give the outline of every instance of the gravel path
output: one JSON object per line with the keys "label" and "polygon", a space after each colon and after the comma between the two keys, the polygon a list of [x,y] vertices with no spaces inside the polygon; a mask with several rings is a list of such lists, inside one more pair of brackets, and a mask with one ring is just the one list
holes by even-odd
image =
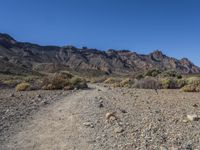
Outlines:
{"label": "gravel path", "polygon": [[135,149],[142,150],[187,150],[200,149],[200,121],[188,121],[186,117],[189,114],[193,114],[200,115],[200,93],[184,93],[177,90],[158,90],[158,96],[154,90],[131,89],[123,88],[117,88],[113,89],[99,85],[90,85],[91,89],[81,91],[71,94],[63,99],[45,107],[32,116],[32,119],[21,127],[19,132],[9,137],[7,137],[8,141],[1,144],[0,149],[5,150],[9,149],[18,150],[102,150],[131,150]]}

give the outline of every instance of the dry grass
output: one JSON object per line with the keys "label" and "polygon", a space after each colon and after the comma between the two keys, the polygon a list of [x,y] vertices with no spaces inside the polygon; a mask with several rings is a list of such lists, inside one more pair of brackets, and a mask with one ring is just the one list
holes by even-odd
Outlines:
{"label": "dry grass", "polygon": [[161,83],[157,80],[153,78],[144,78],[146,79],[137,80],[135,81],[134,86],[135,88],[150,89],[160,89],[161,87]]}
{"label": "dry grass", "polygon": [[103,82],[106,84],[112,84],[116,83],[116,80],[113,78],[108,78]]}

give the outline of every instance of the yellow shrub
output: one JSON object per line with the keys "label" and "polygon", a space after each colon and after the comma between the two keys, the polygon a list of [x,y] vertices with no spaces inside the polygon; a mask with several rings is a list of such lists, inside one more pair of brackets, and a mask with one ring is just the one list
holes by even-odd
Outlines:
{"label": "yellow shrub", "polygon": [[106,84],[113,84],[119,82],[120,82],[120,80],[113,78],[108,78],[103,82]]}
{"label": "yellow shrub", "polygon": [[26,82],[23,82],[19,84],[16,86],[16,91],[26,91],[30,86],[30,84]]}
{"label": "yellow shrub", "polygon": [[200,84],[200,77],[189,77],[187,80],[188,84]]}
{"label": "yellow shrub", "polygon": [[191,84],[189,85],[187,85],[182,88],[182,91],[187,92],[196,92],[196,88],[197,88],[195,85]]}

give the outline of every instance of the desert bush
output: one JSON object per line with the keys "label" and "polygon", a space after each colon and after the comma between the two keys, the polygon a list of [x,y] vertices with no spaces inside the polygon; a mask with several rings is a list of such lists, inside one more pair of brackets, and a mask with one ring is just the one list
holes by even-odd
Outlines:
{"label": "desert bush", "polygon": [[93,77],[87,80],[90,82],[93,83],[103,83],[106,79],[106,77],[104,76],[102,77]]}
{"label": "desert bush", "polygon": [[187,92],[200,92],[200,78],[198,77],[189,77],[187,80],[187,85],[185,85],[182,89],[182,91]]}
{"label": "desert bush", "polygon": [[70,85],[75,88],[79,89],[83,89],[88,87],[87,84],[86,80],[79,77],[72,77],[69,82],[70,82]]}
{"label": "desert bush", "polygon": [[[121,87],[130,87],[134,84],[134,80],[130,78],[127,78],[123,80],[119,83],[120,88]],[[117,86],[117,85],[116,84],[116,86]]]}
{"label": "desert bush", "polygon": [[27,76],[22,79],[23,80],[26,82],[33,82],[37,79],[39,78],[35,76]]}
{"label": "desert bush", "polygon": [[59,89],[71,90],[75,88],[80,89],[87,88],[87,84],[86,80],[82,79],[83,78],[76,77],[71,74],[64,72],[60,72],[62,73],[56,73],[52,75],[46,76],[48,77],[43,78],[42,83],[41,82],[42,89],[47,90],[61,90]]}
{"label": "desert bush", "polygon": [[42,89],[49,90],[55,90],[62,89],[66,86],[69,85],[69,81],[68,78],[66,78],[63,74],[59,73],[55,73],[54,75],[50,75],[46,77],[43,78],[42,83]]}
{"label": "desert bush", "polygon": [[30,84],[26,82],[23,82],[19,84],[16,86],[16,91],[26,91],[30,86]]}
{"label": "desert bush", "polygon": [[145,77],[141,74],[138,75],[137,74],[135,78],[138,80],[143,79]]}
{"label": "desert bush", "polygon": [[112,86],[111,87],[115,88],[120,87],[121,87],[120,83],[114,83],[110,85]]}
{"label": "desert bush", "polygon": [[162,87],[162,88],[167,89],[177,89],[181,88],[187,84],[187,81],[183,79],[171,78],[164,78],[160,80]]}
{"label": "desert bush", "polygon": [[151,89],[160,89],[161,87],[161,85],[159,81],[152,78],[143,78],[145,79],[137,80],[135,81],[134,86],[136,88]]}
{"label": "desert bush", "polygon": [[145,75],[146,76],[154,77],[158,76],[161,72],[161,71],[156,69],[152,69],[152,70],[147,71]]}
{"label": "desert bush", "polygon": [[7,80],[1,82],[9,87],[14,87],[22,81],[20,80],[8,79],[10,80]]}
{"label": "desert bush", "polygon": [[120,82],[120,80],[115,78],[109,77],[111,78],[107,78],[104,82],[106,84],[113,84],[119,82]]}
{"label": "desert bush", "polygon": [[182,78],[181,74],[177,73],[179,72],[173,71],[165,71],[161,73],[160,76],[166,78],[174,77],[178,79],[181,79]]}
{"label": "desert bush", "polygon": [[60,74],[63,75],[64,78],[72,78],[73,76],[74,75],[67,71],[61,71]]}
{"label": "desert bush", "polygon": [[162,88],[167,89],[177,89],[181,88],[187,84],[187,81],[184,79],[170,78],[164,78],[160,79],[160,82],[162,86]]}
{"label": "desert bush", "polygon": [[191,77],[187,78],[187,83],[190,84],[200,84],[200,77]]}
{"label": "desert bush", "polygon": [[[197,92],[196,88],[197,90],[197,86],[193,84],[191,84],[189,85],[184,86],[181,90],[185,92]],[[199,89],[199,88],[198,87],[198,89]]]}

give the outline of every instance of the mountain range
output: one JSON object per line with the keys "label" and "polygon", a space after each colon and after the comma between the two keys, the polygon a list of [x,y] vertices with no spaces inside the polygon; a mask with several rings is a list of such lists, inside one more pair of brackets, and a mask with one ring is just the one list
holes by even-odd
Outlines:
{"label": "mountain range", "polygon": [[84,71],[88,72],[90,71],[98,73],[113,74],[117,74],[124,75],[133,74],[153,69],[166,70],[173,70],[183,74],[196,73],[200,73],[200,68],[192,63],[191,61],[185,58],[179,60],[165,55],[160,51],[156,50],[149,54],[145,55],[139,54],[135,52],[127,50],[118,50],[110,49],[105,51],[94,49],[86,48],[88,47],[77,48],[74,46],[65,46],[61,47],[57,46],[43,46],[36,44],[25,42],[21,42],[17,41],[9,35],[0,33],[0,73],[5,73],[18,74],[31,72],[36,71],[43,71],[50,72],[54,70],[70,69],[77,71]]}

